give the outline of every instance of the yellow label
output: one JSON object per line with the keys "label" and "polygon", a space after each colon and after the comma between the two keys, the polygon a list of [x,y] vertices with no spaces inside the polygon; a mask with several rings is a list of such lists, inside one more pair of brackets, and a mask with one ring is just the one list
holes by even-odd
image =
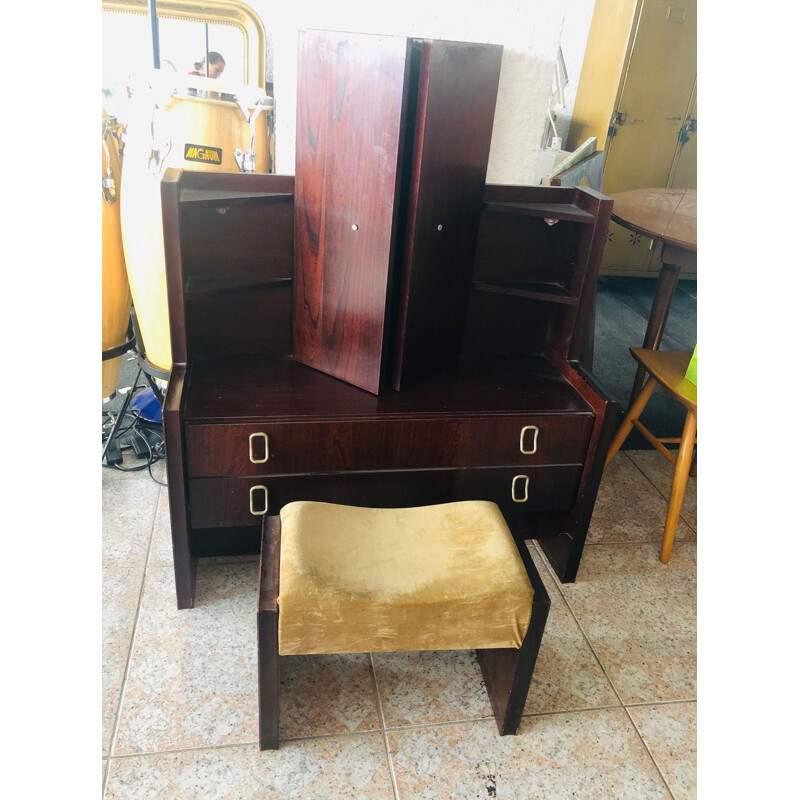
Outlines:
{"label": "yellow label", "polygon": [[221,164],[222,160],[222,150],[218,148],[186,143],[184,151],[184,160],[198,161],[206,163]]}

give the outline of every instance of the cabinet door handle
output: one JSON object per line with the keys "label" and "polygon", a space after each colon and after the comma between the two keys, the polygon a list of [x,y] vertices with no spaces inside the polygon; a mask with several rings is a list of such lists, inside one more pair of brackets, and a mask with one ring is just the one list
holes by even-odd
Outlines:
{"label": "cabinet door handle", "polygon": [[[520,439],[520,450],[522,454],[533,454],[537,452],[539,430],[537,426],[528,425],[521,428]],[[530,430],[534,431],[533,440],[533,450],[526,450],[524,445],[525,433]]]}
{"label": "cabinet door handle", "polygon": [[[250,513],[255,516],[261,516],[266,514],[268,509],[268,490],[266,486],[262,485],[251,486],[249,494]],[[263,490],[263,510],[256,510],[254,502],[255,498],[255,492],[258,490]]]}
{"label": "cabinet door handle", "polygon": [[[513,478],[512,483],[511,492],[512,500],[517,503],[524,503],[528,501],[529,476],[525,475],[518,475]],[[524,495],[521,497],[518,496],[517,485],[520,480],[524,481]]]}
{"label": "cabinet door handle", "polygon": [[[251,433],[249,440],[249,458],[251,462],[255,464],[264,463],[269,460],[269,443],[268,434],[261,432]],[[259,459],[254,456],[254,447],[253,447],[255,439],[263,436],[264,444],[264,457]]]}

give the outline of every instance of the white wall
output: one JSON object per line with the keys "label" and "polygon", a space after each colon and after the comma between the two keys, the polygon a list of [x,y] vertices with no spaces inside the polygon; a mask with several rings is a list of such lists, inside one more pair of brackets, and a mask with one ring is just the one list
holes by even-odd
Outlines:
{"label": "white wall", "polygon": [[344,0],[335,3],[330,0],[248,0],[270,31],[274,54],[274,78],[276,109],[276,163],[279,174],[294,174],[297,43],[298,29],[310,28],[423,37],[502,44],[504,48],[487,182],[532,184],[544,130],[557,48],[561,40],[568,66],[573,93],[577,81],[594,0],[462,0],[456,3],[439,0],[404,0],[384,4],[377,0]]}

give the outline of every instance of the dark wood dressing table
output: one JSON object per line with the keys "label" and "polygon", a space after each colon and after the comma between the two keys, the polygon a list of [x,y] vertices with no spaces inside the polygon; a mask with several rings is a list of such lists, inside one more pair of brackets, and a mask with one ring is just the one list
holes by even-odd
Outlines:
{"label": "dark wood dressing table", "polygon": [[[325,96],[299,112],[310,141],[298,144],[298,177],[168,170],[161,184],[173,367],[163,408],[177,600],[180,609],[193,606],[195,565],[204,556],[257,552],[263,515],[299,499],[369,506],[401,507],[470,499],[497,501],[517,537],[538,539],[561,581],[575,580],[618,408],[577,360],[591,312],[612,202],[591,189],[484,185],[490,126],[464,134],[477,95],[493,118],[494,90],[473,91],[477,82],[496,86],[500,59],[492,46],[421,42],[373,44],[362,37],[314,33],[300,81],[315,77],[304,98],[323,85],[343,100],[335,115],[313,116],[327,105]],[[388,115],[383,142],[400,135],[410,164],[386,172],[385,158],[374,160],[373,127]],[[385,70],[361,72],[353,53],[378,51],[390,59]],[[448,69],[463,70],[477,70],[464,85],[465,98],[444,91]],[[327,186],[325,160],[344,158],[359,170],[338,169],[335,185]],[[396,204],[395,213],[382,213],[389,228],[371,229],[379,203]],[[466,166],[452,188],[446,179],[454,151]],[[400,103],[387,112],[380,90],[391,79]],[[349,106],[346,92],[337,94],[335,81],[361,87]],[[451,107],[422,115],[418,110],[434,101]],[[328,81],[317,74],[327,63],[337,68]]]}
{"label": "dark wood dressing table", "polygon": [[[164,422],[177,596],[180,609],[193,606],[196,559],[206,556],[256,552],[262,515],[298,498],[377,506],[419,505],[461,499],[491,499],[499,504],[520,536],[538,537],[562,581],[574,581],[618,408],[595,384],[591,375],[546,344],[548,332],[561,330],[559,320],[585,304],[558,283],[511,281],[506,295],[498,282],[489,290],[475,280],[463,358],[458,363],[403,390],[373,394],[295,361],[291,356],[291,267],[292,218],[290,214],[291,176],[212,175],[169,170],[162,185],[174,364],[164,405]],[[527,346],[488,353],[503,338]],[[488,298],[490,330],[480,334]],[[495,251],[480,239],[478,251]],[[482,233],[493,236],[492,219]],[[237,258],[219,257],[233,248]],[[541,233],[553,231],[541,219]]]}

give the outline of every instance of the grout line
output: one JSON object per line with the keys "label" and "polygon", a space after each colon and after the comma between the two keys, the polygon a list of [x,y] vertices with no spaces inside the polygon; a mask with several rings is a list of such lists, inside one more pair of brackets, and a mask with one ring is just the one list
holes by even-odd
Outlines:
{"label": "grout line", "polygon": [[[656,760],[645,741],[630,713],[629,707],[649,706],[659,704],[669,704],[688,701],[658,701],[627,704],[625,703],[601,659],[592,644],[584,628],[572,607],[567,596],[562,590],[561,583],[556,579],[557,588],[563,599],[569,613],[572,617],[591,652],[595,658],[605,678],[619,702],[620,706],[608,706],[609,709],[622,708],[634,730],[635,734],[641,742],[663,782],[670,797],[675,800],[674,794]],[[630,456],[626,456],[650,483],[654,483],[642,471]],[[543,714],[522,714],[529,717],[546,716]],[[545,557],[548,570],[552,573],[549,563]],[[575,713],[573,712],[553,712],[557,713]]]}
{"label": "grout line", "polygon": [[[114,754],[126,688],[138,626],[148,569],[152,549],[157,512],[161,495],[166,487],[159,486],[154,506],[151,522],[147,550],[142,571],[142,575],[128,649],[128,653],[121,686],[119,692],[118,703],[113,727],[108,749],[108,755],[109,763]],[[108,775],[111,770],[107,769],[103,789],[103,796],[107,788]]]}
{"label": "grout line", "polygon": [[[399,733],[455,726],[493,722],[492,716],[390,727],[383,731],[376,729],[357,731],[346,731],[301,737],[290,737],[281,739],[281,743],[313,741],[342,738],[374,736],[378,734]],[[103,760],[107,762],[154,756],[254,747],[258,745],[258,740],[254,739],[230,744],[206,745],[133,753],[120,754]],[[522,715],[527,718],[539,718],[574,714],[591,713],[597,711],[615,711],[631,708],[697,703],[697,700],[673,700],[669,701],[645,701],[627,705],[606,705],[580,709],[563,709],[558,711],[529,713]]]}
{"label": "grout line", "polygon": [[377,673],[375,667],[372,652],[368,654],[370,667],[378,708],[382,736],[386,753],[392,788],[395,800],[400,800],[395,770],[388,740],[387,728],[385,718],[377,677]]}
{"label": "grout line", "polygon": [[[192,747],[184,747],[169,749],[156,750],[134,753],[125,753],[113,756],[107,760],[125,760],[146,757],[223,750],[258,747],[258,738],[232,743],[213,745],[200,745]],[[304,737],[290,737],[281,739],[279,744],[286,744],[292,742],[316,741],[330,739],[374,736],[383,733],[376,729],[357,731],[344,731],[336,733],[327,733]],[[276,751],[257,751],[264,754]]]}
{"label": "grout line", "polygon": [[625,708],[647,708],[655,706],[661,706],[678,705],[690,703],[697,704],[699,699],[696,697],[687,698],[667,700],[637,701],[625,704],[624,705]]}
{"label": "grout line", "polygon": [[629,711],[628,707],[623,706],[625,712],[634,730],[636,735],[643,745],[655,768],[662,780],[672,800],[676,800],[671,788],[654,756],[644,739]]}
{"label": "grout line", "polygon": [[[561,587],[561,583],[552,567],[548,558],[536,539],[531,539],[531,541],[542,562],[543,562],[548,573],[556,587],[559,594],[563,598],[564,596]],[[550,588],[547,586],[546,590]]]}
{"label": "grout line", "polygon": [[618,691],[598,654],[592,644],[584,628],[572,607],[567,596],[562,590],[559,583],[559,591],[564,601],[567,610],[577,626],[580,633],[590,650],[608,683],[621,706],[625,705]]}
{"label": "grout line", "polygon": [[[645,470],[630,456],[628,456],[629,460],[634,466],[656,490],[660,496],[664,499],[667,504],[667,509],[669,506],[669,496],[664,494],[660,488]],[[698,530],[683,516],[683,504],[682,502],[679,516],[680,520],[696,535]],[[692,540],[680,539],[675,538],[676,543],[680,541],[690,541]],[[659,537],[658,541],[661,542],[663,537]],[[657,453],[655,449],[651,450]],[[645,452],[651,452],[651,451],[642,451]]]}

